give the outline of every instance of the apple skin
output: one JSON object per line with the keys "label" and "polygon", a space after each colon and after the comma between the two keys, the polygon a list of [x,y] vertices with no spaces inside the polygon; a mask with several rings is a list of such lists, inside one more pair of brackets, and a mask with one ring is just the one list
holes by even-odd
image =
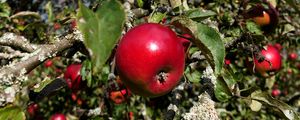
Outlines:
{"label": "apple skin", "polygon": [[297,53],[293,52],[289,54],[288,58],[293,61],[297,59],[298,56]]}
{"label": "apple skin", "polygon": [[280,70],[282,63],[282,59],[279,52],[275,46],[269,44],[268,46],[267,44],[267,48],[265,51],[264,48],[261,52],[261,54],[265,57],[264,61],[260,62],[255,58],[254,59],[255,67],[256,71],[262,75],[262,76],[266,77],[270,76],[266,73],[271,71],[275,72],[279,70]]}
{"label": "apple skin", "polygon": [[273,89],[272,92],[272,96],[275,97],[279,96],[281,93],[282,92],[278,89]]}
{"label": "apple skin", "polygon": [[60,113],[57,113],[53,115],[50,117],[50,120],[67,120],[65,115]]}
{"label": "apple skin", "polygon": [[53,61],[51,60],[46,60],[44,64],[45,67],[51,67],[53,65]]}
{"label": "apple skin", "polygon": [[257,25],[261,26],[265,26],[270,24],[270,18],[269,14],[265,11],[263,11],[263,16],[254,17],[253,20]]}
{"label": "apple skin", "polygon": [[129,95],[129,92],[125,89],[118,91],[114,91],[110,92],[109,98],[116,104],[120,104],[126,101],[126,95],[130,96]]}
{"label": "apple skin", "polygon": [[[169,28],[159,24],[153,23],[146,23],[137,26],[128,31],[123,37],[120,42],[116,52],[116,67],[121,79],[127,88],[132,92],[138,95],[146,97],[156,97],[164,95],[171,91],[179,82],[184,70],[185,60],[185,53],[183,43],[185,42],[178,38],[175,33]],[[157,77],[159,76],[165,76],[163,77]]]}
{"label": "apple skin", "polygon": [[34,103],[32,103],[28,105],[27,110],[28,113],[30,117],[34,117],[38,111],[39,107],[38,104]]}
{"label": "apple skin", "polygon": [[76,90],[80,88],[80,84],[82,80],[82,78],[80,74],[81,66],[83,65],[79,64],[72,64],[68,66],[65,73],[64,72],[64,77],[67,83],[69,88],[72,89]]}

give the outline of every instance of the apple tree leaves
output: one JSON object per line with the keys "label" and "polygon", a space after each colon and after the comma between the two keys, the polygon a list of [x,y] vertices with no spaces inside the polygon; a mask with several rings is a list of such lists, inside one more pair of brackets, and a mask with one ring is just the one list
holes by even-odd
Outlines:
{"label": "apple tree leaves", "polygon": [[112,51],[120,37],[123,29],[123,26],[125,22],[125,13],[123,8],[121,4],[116,0],[106,0],[108,1],[103,1],[103,3],[99,7],[96,12],[94,12],[86,7],[82,4],[80,4],[80,7],[78,15],[78,22],[80,31],[83,33],[84,37],[84,42],[87,48],[89,48],[92,58],[92,72],[93,74],[102,72],[101,71],[103,66],[107,60],[110,56]]}
{"label": "apple tree leaves", "polygon": [[214,29],[204,24],[195,22],[190,19],[182,17],[178,17],[173,20],[175,26],[180,28],[187,29],[189,29],[185,31],[191,32],[194,36],[194,38],[192,42],[202,51],[208,60],[209,63],[212,67],[213,68],[216,75],[219,75],[223,66],[225,55],[225,49],[224,44],[219,33]]}
{"label": "apple tree leaves", "polygon": [[22,108],[21,107],[8,105],[8,106],[5,107],[0,109],[0,120],[25,120],[26,118],[25,113],[24,113]]}
{"label": "apple tree leaves", "polygon": [[253,92],[250,97],[251,99],[261,103],[270,107],[274,109],[274,111],[278,113],[278,115],[282,116],[284,118],[288,119],[292,119],[299,120],[300,118],[298,113],[291,107],[287,104],[270,96],[268,93],[258,90],[258,91]]}

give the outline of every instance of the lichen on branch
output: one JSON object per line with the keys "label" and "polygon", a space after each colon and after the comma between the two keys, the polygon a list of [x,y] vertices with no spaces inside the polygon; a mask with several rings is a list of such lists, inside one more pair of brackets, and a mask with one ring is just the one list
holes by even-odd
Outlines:
{"label": "lichen on branch", "polygon": [[[46,60],[53,57],[60,55],[61,53],[67,49],[72,47],[75,44],[83,41],[83,38],[81,33],[77,30],[76,30],[71,33],[70,33],[60,36],[55,37],[55,42],[52,44],[45,44],[41,45],[31,44],[25,37],[17,35],[13,33],[7,33],[0,37],[0,45],[5,46],[11,46],[15,48],[21,49],[29,53],[25,56],[20,59],[15,60],[10,63],[7,65],[0,68],[0,92],[0,99],[5,99],[10,96],[14,96],[10,94],[9,95],[9,96],[3,92],[6,88],[8,88],[13,85],[21,86],[16,88],[18,89],[22,89],[21,84],[28,79],[26,75],[28,73],[35,68],[40,64]],[[1,103],[0,106],[2,106],[6,103]],[[14,90],[17,91],[21,91],[19,90]]]}

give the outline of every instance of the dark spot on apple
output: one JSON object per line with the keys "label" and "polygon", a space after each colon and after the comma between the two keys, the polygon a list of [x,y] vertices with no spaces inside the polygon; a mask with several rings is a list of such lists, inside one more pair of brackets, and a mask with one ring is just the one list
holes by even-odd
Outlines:
{"label": "dark spot on apple", "polygon": [[162,70],[159,72],[158,73],[156,76],[156,79],[162,84],[165,82],[168,77],[168,72],[166,70]]}

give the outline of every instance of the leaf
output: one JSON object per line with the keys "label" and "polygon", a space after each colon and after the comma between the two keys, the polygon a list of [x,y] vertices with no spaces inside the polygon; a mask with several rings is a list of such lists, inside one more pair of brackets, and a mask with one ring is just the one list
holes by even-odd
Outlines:
{"label": "leaf", "polygon": [[148,20],[150,24],[151,23],[158,23],[163,20],[163,18],[167,17],[166,16],[166,13],[154,12],[153,12]]}
{"label": "leaf", "polygon": [[172,1],[169,0],[169,2],[171,6],[173,9],[179,7],[181,4],[182,6],[182,4],[181,0],[170,0]]}
{"label": "leaf", "polygon": [[250,107],[252,111],[259,111],[261,109],[262,105],[261,103],[255,100],[251,100],[251,102]]}
{"label": "leaf", "polygon": [[187,10],[186,15],[187,17],[193,20],[198,21],[205,19],[209,17],[217,15],[216,14],[216,13],[210,10],[206,10],[206,11],[198,9],[193,9],[188,11]]}
{"label": "leaf", "polygon": [[11,10],[10,6],[6,3],[0,3],[0,17],[3,17],[8,18],[11,12]]}
{"label": "leaf", "polygon": [[185,71],[185,74],[187,78],[189,81],[194,83],[197,82],[198,83],[199,82],[201,77],[201,73],[197,70],[193,70],[192,68],[188,67],[187,67]]}
{"label": "leaf", "polygon": [[236,84],[238,80],[237,74],[236,76],[233,72],[228,69],[223,69],[222,72],[222,76],[229,88],[231,88],[235,85],[233,84]]}
{"label": "leaf", "polygon": [[144,0],[137,0],[138,7],[141,7],[139,8],[143,7],[144,2],[142,1]]}
{"label": "leaf", "polygon": [[180,28],[185,27],[182,29],[186,28],[193,34],[195,39],[192,39],[192,41],[204,54],[208,60],[209,63],[212,67],[213,68],[216,75],[219,75],[223,66],[225,55],[225,49],[224,44],[221,38],[219,33],[214,29],[206,25],[192,21],[191,19],[180,17],[178,17],[173,19],[174,23],[173,23],[176,27]]}
{"label": "leaf", "polygon": [[20,107],[16,106],[7,106],[3,108],[0,108],[0,120],[25,120],[26,118],[25,114]]}
{"label": "leaf", "polygon": [[58,91],[66,86],[67,86],[67,84],[65,80],[66,79],[59,78],[55,78],[57,79],[53,80],[44,87],[43,88],[40,92],[39,91],[35,99],[36,101],[41,99],[45,97],[50,95],[52,93]]}
{"label": "leaf", "polygon": [[232,95],[230,90],[228,86],[222,77],[219,77],[216,84],[214,91],[216,97],[219,101],[224,102],[228,101],[231,97]]}
{"label": "leaf", "polygon": [[251,21],[247,21],[246,24],[246,28],[252,33],[254,33],[258,35],[262,35],[262,31],[260,29],[258,25]]}
{"label": "leaf", "polygon": [[45,87],[53,81],[54,80],[52,80],[48,77],[45,78],[45,79],[40,82],[37,88],[34,88],[34,92],[39,92]]}
{"label": "leaf", "polygon": [[267,93],[265,92],[263,92],[259,90],[257,91],[256,91],[251,94],[251,98],[254,100],[258,101],[271,107],[274,109],[278,109],[283,117],[287,118],[288,119],[296,119],[296,120],[300,119],[299,116],[295,110],[294,112],[294,109],[287,104],[272,97]]}
{"label": "leaf", "polygon": [[51,1],[50,1],[46,4],[45,8],[47,12],[48,16],[48,21],[53,22],[55,18],[55,16],[53,14],[53,10]]}
{"label": "leaf", "polygon": [[92,72],[91,74],[92,65],[91,61],[87,60],[86,60],[81,64],[83,64],[83,68],[82,66],[80,73],[81,72],[82,79],[83,81],[87,81],[87,86],[90,87],[91,87],[93,79],[92,78]]}
{"label": "leaf", "polygon": [[91,10],[90,10],[81,3],[80,3],[79,7],[80,5],[78,16],[79,29],[83,33],[84,37],[84,41],[85,45],[89,48],[92,58],[93,67],[92,72],[94,74],[99,73],[102,69],[103,66],[111,54],[111,53],[113,49],[117,43],[121,35],[125,21],[125,13],[123,8],[122,7],[121,3],[120,3],[116,0],[106,0],[108,1],[103,1],[102,5],[99,8],[95,13]]}

